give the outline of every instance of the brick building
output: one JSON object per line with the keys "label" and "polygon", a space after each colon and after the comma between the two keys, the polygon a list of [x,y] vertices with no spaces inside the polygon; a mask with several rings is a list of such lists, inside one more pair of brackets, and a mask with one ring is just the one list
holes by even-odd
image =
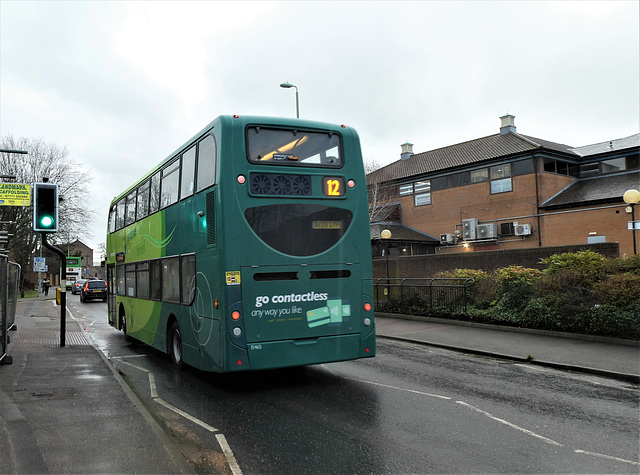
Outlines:
{"label": "brick building", "polygon": [[[56,244],[59,249],[69,256],[81,257],[82,269],[82,277],[85,278],[91,277],[104,279],[104,270],[93,265],[93,257],[94,251],[80,240],[76,240],[70,243]],[[60,260],[58,256],[48,249],[44,248],[42,254],[46,259],[49,271],[41,274],[41,278],[47,278],[54,286],[58,286],[60,282]],[[29,268],[23,271],[23,277],[26,288],[36,288],[38,283],[38,274],[33,272]]]}
{"label": "brick building", "polygon": [[[407,228],[422,235],[425,245],[415,247],[421,251],[412,254],[469,252],[619,242],[620,255],[626,255],[634,253],[633,233],[628,226],[631,219],[630,209],[624,202],[622,196],[629,189],[640,190],[640,134],[582,147],[573,147],[517,133],[513,115],[501,116],[501,127],[497,134],[427,152],[413,153],[411,144],[402,144],[401,159],[367,175],[369,185],[374,256],[380,256],[379,250],[391,248],[390,256],[401,256],[402,243],[391,238],[385,243],[379,243],[380,229],[391,226]],[[427,244],[436,239],[437,249]],[[640,214],[640,205],[634,210]]]}

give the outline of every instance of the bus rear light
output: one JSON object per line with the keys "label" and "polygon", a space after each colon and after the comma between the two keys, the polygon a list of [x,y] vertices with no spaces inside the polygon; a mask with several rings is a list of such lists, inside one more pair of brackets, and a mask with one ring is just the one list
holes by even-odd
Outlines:
{"label": "bus rear light", "polygon": [[240,184],[244,184],[246,181],[246,177],[243,175],[238,175],[237,180],[238,183]]}
{"label": "bus rear light", "polygon": [[235,114],[232,116],[237,119],[238,117],[239,119],[239,115]]}
{"label": "bus rear light", "polygon": [[342,128],[346,128],[347,126],[344,124],[341,125]]}
{"label": "bus rear light", "polygon": [[233,320],[239,320],[240,318],[240,312],[236,311],[232,312],[232,316],[231,314]]}
{"label": "bus rear light", "polygon": [[233,335],[237,337],[240,337],[242,334],[242,329],[238,327],[235,327],[233,330]]}
{"label": "bus rear light", "polygon": [[349,188],[354,188],[355,186],[355,181],[351,179],[349,180],[348,180],[347,184]]}
{"label": "bus rear light", "polygon": [[370,303],[368,303],[368,302],[364,304],[364,310],[368,312],[369,311],[371,311],[372,307]]}
{"label": "bus rear light", "polygon": [[237,363],[238,366],[241,366],[242,364],[242,360],[238,360]]}
{"label": "bus rear light", "polygon": [[219,302],[217,298],[216,298],[214,302],[215,309],[218,309],[219,307]]}
{"label": "bus rear light", "polygon": [[365,352],[368,353],[370,352],[370,350],[367,346],[367,348],[365,348]]}
{"label": "bus rear light", "polygon": [[370,326],[371,324],[371,319],[367,317],[363,320],[363,324],[366,326]]}

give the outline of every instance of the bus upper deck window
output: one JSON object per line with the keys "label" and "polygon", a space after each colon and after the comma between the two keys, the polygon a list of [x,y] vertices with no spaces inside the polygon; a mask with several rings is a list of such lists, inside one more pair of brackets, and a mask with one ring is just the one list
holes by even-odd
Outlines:
{"label": "bus upper deck window", "polygon": [[251,126],[246,129],[248,158],[251,162],[265,164],[295,166],[315,166],[337,168],[342,167],[342,157],[340,136],[332,132],[310,131],[291,129],[278,129],[256,126]]}

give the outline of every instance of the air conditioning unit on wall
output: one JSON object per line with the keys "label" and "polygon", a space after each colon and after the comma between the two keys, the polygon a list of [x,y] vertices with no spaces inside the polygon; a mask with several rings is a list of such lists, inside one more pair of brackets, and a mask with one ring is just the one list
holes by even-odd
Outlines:
{"label": "air conditioning unit on wall", "polygon": [[440,243],[444,245],[447,244],[453,244],[454,242],[454,238],[453,234],[447,233],[445,234],[441,234],[440,237]]}
{"label": "air conditioning unit on wall", "polygon": [[496,227],[495,223],[487,223],[485,224],[480,224],[477,226],[477,230],[476,234],[478,239],[496,238],[497,234],[496,231]]}
{"label": "air conditioning unit on wall", "polygon": [[477,218],[471,218],[467,219],[462,219],[462,232],[463,240],[472,240],[476,239],[476,234]]}
{"label": "air conditioning unit on wall", "polygon": [[514,226],[514,234],[517,236],[524,236],[531,235],[531,228],[530,224],[518,224]]}

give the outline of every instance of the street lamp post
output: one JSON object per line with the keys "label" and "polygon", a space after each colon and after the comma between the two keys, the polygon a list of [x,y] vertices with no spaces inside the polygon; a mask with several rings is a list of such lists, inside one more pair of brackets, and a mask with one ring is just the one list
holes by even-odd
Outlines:
{"label": "street lamp post", "polygon": [[285,88],[291,88],[291,87],[295,88],[296,106],[296,117],[299,118],[299,101],[298,90],[297,86],[287,82],[285,82],[281,84],[280,83],[280,87]]}
{"label": "street lamp post", "polygon": [[381,233],[380,235],[383,240],[384,240],[385,244],[386,266],[386,276],[388,282],[389,276],[389,265],[388,267],[389,252],[388,239],[390,239],[392,234],[391,233],[388,229],[384,229]]}
{"label": "street lamp post", "polygon": [[634,206],[640,202],[640,192],[634,189],[630,189],[625,192],[623,196],[624,202],[628,204],[631,212],[631,227],[633,238],[633,244],[634,254],[637,254],[636,228],[636,227]]}

